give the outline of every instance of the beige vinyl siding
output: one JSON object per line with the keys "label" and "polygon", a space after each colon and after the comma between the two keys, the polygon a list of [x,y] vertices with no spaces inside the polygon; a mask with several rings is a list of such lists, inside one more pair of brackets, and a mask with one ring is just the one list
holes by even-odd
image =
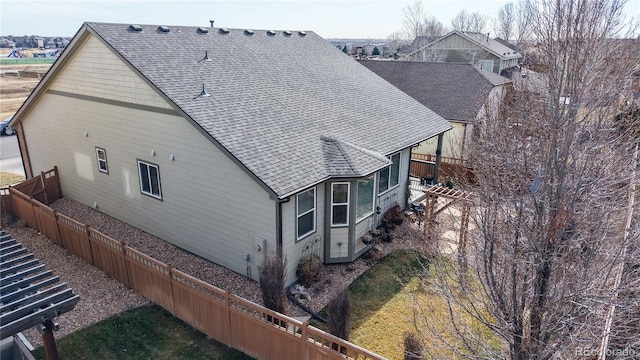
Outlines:
{"label": "beige vinyl siding", "polygon": [[316,231],[297,241],[296,230],[296,196],[291,196],[289,201],[282,204],[282,226],[283,252],[287,257],[287,261],[289,265],[287,276],[287,286],[297,280],[295,273],[297,265],[301,257],[309,253],[317,253],[324,262],[324,250],[325,210],[325,184],[319,184],[316,188]]}
{"label": "beige vinyl siding", "polygon": [[[266,239],[268,249],[275,249],[276,226],[275,221],[276,202],[269,198],[269,194],[184,118],[180,116],[119,106],[48,93],[39,100],[39,105],[24,118],[23,124],[32,164],[36,173],[57,165],[60,172],[63,195],[89,205],[97,203],[99,210],[242,274],[246,274],[247,266],[243,254],[251,254],[251,274],[254,279],[258,278],[259,257],[255,256],[255,244]],[[138,159],[159,166],[162,200],[141,194],[137,164]],[[110,174],[98,172],[95,147],[105,148]],[[121,83],[122,89],[113,90],[124,94],[135,81]],[[99,73],[103,63],[83,65]],[[64,79],[64,72],[59,79]]]}
{"label": "beige vinyl siding", "polygon": [[67,64],[50,89],[116,101],[120,101],[139,104],[167,109],[171,109],[171,105],[166,102],[122,61],[96,37],[91,34],[74,57],[73,61]]}
{"label": "beige vinyl siding", "polygon": [[[442,156],[444,157],[461,158],[464,145],[463,143],[465,138],[467,124],[450,120],[454,128],[444,133],[442,148]],[[437,148],[437,136],[421,143],[419,147],[414,149],[414,153],[423,154],[430,154],[435,155]]]}
{"label": "beige vinyl siding", "polygon": [[[330,240],[331,244],[330,249],[330,259],[341,258],[346,258],[349,254],[348,249],[349,235],[348,237],[349,227],[332,227],[330,230],[331,235]],[[341,243],[341,245],[338,244]]]}

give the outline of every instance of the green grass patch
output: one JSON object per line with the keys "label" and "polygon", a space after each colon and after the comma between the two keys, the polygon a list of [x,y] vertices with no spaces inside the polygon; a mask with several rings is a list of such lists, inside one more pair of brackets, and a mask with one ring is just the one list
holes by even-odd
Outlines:
{"label": "green grass patch", "polygon": [[4,172],[0,172],[0,187],[3,187],[16,184],[21,182],[25,180],[25,177],[21,175],[12,173]]}
{"label": "green grass patch", "polygon": [[[120,314],[73,333],[56,341],[59,354],[61,359],[183,359],[252,359],[246,355],[223,344],[207,338],[206,335],[196,330],[158,306],[154,305],[140,307]],[[33,352],[36,359],[47,359],[41,346]]]}
{"label": "green grass patch", "polygon": [[[390,359],[403,359],[404,348],[403,337],[405,332],[416,332],[417,327],[424,344],[435,354],[439,351],[444,343],[443,339],[455,345],[458,341],[452,329],[447,301],[438,292],[433,290],[430,285],[435,279],[435,273],[429,261],[415,251],[399,250],[391,253],[357,279],[349,287],[352,309],[351,335],[349,340],[353,343]],[[461,323],[479,337],[484,338],[490,346],[499,349],[500,343],[486,327],[455,307],[453,312],[457,322]],[[326,331],[327,325],[311,320],[311,324]],[[455,354],[445,352],[447,358],[456,358]],[[326,308],[319,313],[326,317]],[[427,327],[433,331],[426,331]]]}
{"label": "green grass patch", "polygon": [[4,58],[0,58],[0,65],[20,65],[41,64],[52,64],[58,59],[56,58]]}

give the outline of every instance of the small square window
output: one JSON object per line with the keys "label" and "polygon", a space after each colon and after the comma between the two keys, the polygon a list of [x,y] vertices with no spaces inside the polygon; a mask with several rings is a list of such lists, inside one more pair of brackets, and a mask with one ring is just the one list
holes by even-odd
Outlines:
{"label": "small square window", "polygon": [[96,147],[96,153],[98,168],[99,171],[105,173],[109,173],[108,169],[108,165],[107,161],[106,152],[104,149]]}
{"label": "small square window", "polygon": [[140,177],[141,193],[148,195],[161,200],[162,198],[160,182],[159,169],[157,165],[138,160],[139,176]]}

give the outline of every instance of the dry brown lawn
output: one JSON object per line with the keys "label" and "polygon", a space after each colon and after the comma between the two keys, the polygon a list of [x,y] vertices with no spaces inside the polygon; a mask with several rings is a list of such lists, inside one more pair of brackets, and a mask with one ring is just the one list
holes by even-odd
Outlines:
{"label": "dry brown lawn", "polygon": [[4,119],[9,116],[13,115],[20,107],[39,82],[41,77],[47,72],[51,65],[47,64],[37,64],[35,65],[0,65],[0,70],[19,70],[21,75],[20,77],[13,73],[8,73],[0,75],[0,119]]}

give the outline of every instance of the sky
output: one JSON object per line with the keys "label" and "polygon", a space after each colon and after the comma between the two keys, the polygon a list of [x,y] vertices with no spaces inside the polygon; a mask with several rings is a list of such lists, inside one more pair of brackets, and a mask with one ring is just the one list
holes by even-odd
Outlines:
{"label": "sky", "polygon": [[[329,0],[322,1],[304,0],[275,1],[271,0],[241,0],[233,1],[211,0],[180,1],[174,0],[74,0],[70,1],[52,0],[1,0],[0,5],[0,35],[73,36],[85,21],[136,24],[209,26],[209,20],[215,20],[214,27],[220,27],[262,30],[300,30],[313,31],[325,38],[384,39],[402,27],[402,10],[413,0],[365,0],[351,1]],[[510,0],[421,0],[429,14],[448,26],[453,18],[462,10],[484,14],[494,17],[500,7]],[[640,0],[630,0],[624,9],[628,16],[640,17]]]}

